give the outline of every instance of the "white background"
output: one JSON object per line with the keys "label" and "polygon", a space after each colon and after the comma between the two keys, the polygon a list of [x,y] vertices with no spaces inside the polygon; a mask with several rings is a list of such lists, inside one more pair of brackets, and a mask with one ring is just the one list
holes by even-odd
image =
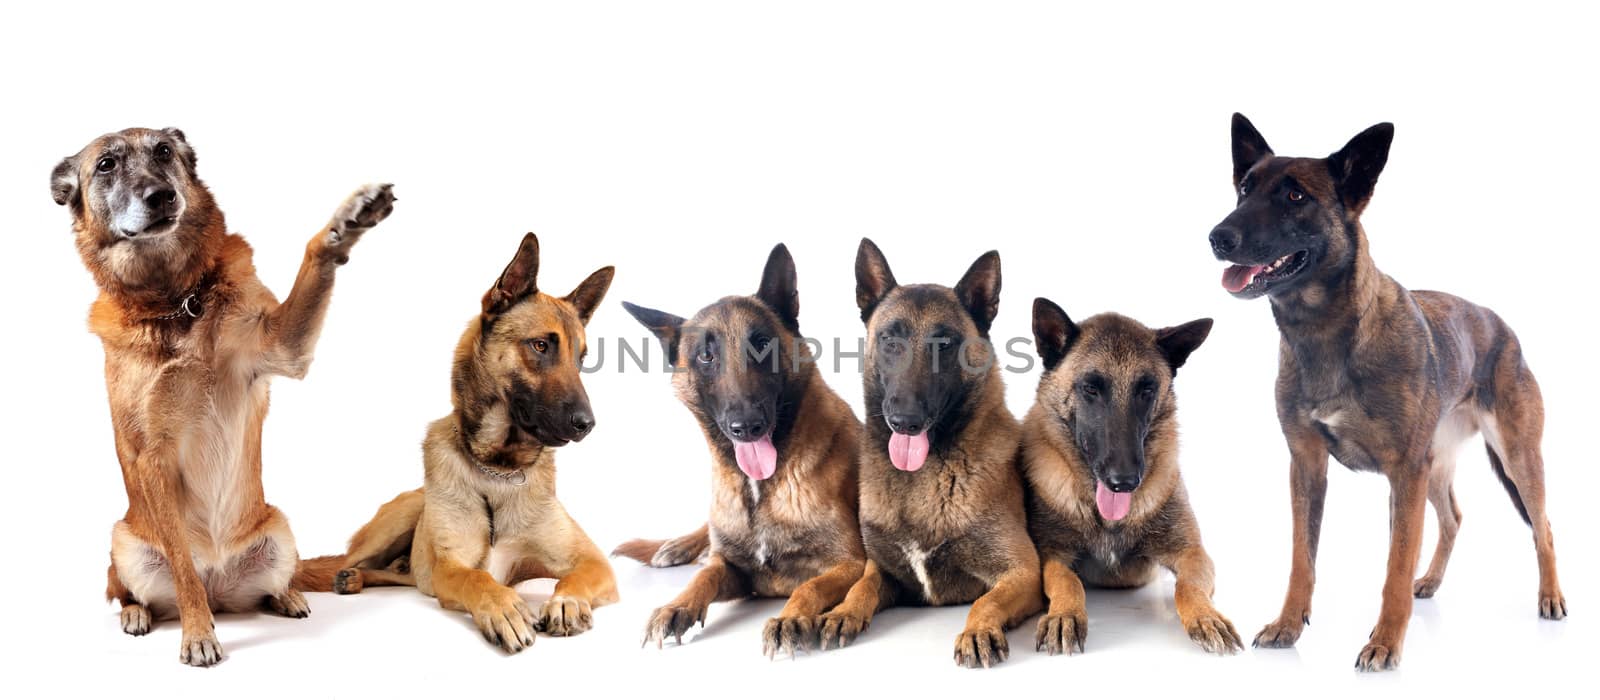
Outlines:
{"label": "white background", "polygon": [[[1594,18],[1589,7],[1439,8],[1386,5],[1074,8],[1024,4],[562,4],[507,14],[461,2],[413,13],[390,4],[27,4],[11,8],[0,36],[5,147],[0,176],[7,220],[3,365],[5,678],[25,691],[109,689],[129,696],[420,693],[607,695],[1120,694],[1569,693],[1596,651],[1593,290],[1596,134]],[[660,573],[617,561],[624,602],[597,611],[595,631],[508,658],[484,644],[466,619],[407,589],[346,598],[314,594],[309,622],[248,614],[218,621],[227,661],[211,671],[180,667],[176,624],[128,639],[102,599],[110,526],[125,508],[105,407],[100,345],[83,324],[95,288],[72,248],[68,214],[45,194],[49,169],[98,134],[132,125],[184,128],[231,226],[252,242],[261,279],[286,294],[306,240],[350,189],[365,181],[397,182],[398,211],[360,245],[343,272],[311,376],[275,384],[265,448],[267,497],[289,515],[304,554],[334,553],[380,502],[421,482],[418,446],[426,422],[448,412],[448,363],[455,340],[525,230],[542,234],[544,287],[563,293],[600,265],[617,265],[616,284],[590,327],[591,339],[646,336],[618,305],[624,299],[686,315],[722,295],[753,291],[769,247],[786,241],[799,263],[803,331],[822,338],[859,336],[851,270],[858,238],[873,236],[902,280],[953,283],[979,253],[998,247],[1005,263],[997,337],[1028,336],[1030,299],[1047,294],[1078,318],[1113,308],[1156,326],[1215,316],[1216,330],[1179,379],[1184,471],[1218,574],[1217,602],[1247,640],[1277,613],[1288,572],[1287,456],[1272,410],[1277,337],[1265,301],[1239,302],[1224,294],[1205,234],[1231,209],[1228,115],[1246,112],[1280,154],[1325,155],[1370,123],[1395,121],[1398,136],[1366,222],[1379,266],[1410,287],[1446,289],[1495,308],[1518,332],[1546,395],[1548,488],[1570,621],[1538,621],[1532,542],[1474,441],[1462,451],[1457,488],[1465,524],[1443,589],[1415,609],[1401,672],[1361,678],[1350,667],[1376,616],[1386,553],[1386,483],[1333,466],[1313,622],[1297,649],[1212,658],[1192,646],[1175,620],[1170,577],[1138,593],[1090,593],[1088,654],[1052,659],[1032,652],[1033,621],[1011,635],[1012,660],[996,671],[958,671],[949,658],[965,609],[887,611],[854,649],[771,664],[759,656],[759,628],[777,602],[717,605],[708,628],[684,648],[638,649],[645,616],[689,579],[689,567]],[[636,535],[678,535],[704,518],[709,472],[701,436],[660,375],[615,374],[588,377],[599,428],[559,457],[565,504],[604,548]],[[1031,401],[1037,374],[1008,376],[1011,409],[1020,415]],[[860,378],[849,370],[828,379],[860,412]]]}

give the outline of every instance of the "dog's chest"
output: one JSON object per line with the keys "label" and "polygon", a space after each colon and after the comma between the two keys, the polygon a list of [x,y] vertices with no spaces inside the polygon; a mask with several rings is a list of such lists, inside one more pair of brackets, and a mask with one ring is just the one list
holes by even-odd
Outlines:
{"label": "dog's chest", "polygon": [[1006,563],[980,536],[969,534],[947,539],[922,538],[902,529],[895,531],[863,522],[863,533],[869,555],[902,589],[910,602],[937,605],[968,603],[983,595],[1006,568]]}
{"label": "dog's chest", "polygon": [[1362,438],[1372,435],[1372,427],[1368,418],[1358,405],[1351,401],[1341,400],[1323,403],[1311,409],[1308,414],[1313,426],[1321,433],[1327,444],[1329,454],[1341,464],[1354,471],[1381,471],[1381,466],[1362,442]]}

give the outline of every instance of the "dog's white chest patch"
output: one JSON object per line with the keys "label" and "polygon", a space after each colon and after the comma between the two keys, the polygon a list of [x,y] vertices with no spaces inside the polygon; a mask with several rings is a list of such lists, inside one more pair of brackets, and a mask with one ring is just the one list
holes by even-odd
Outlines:
{"label": "dog's white chest patch", "polygon": [[927,569],[927,560],[930,552],[922,550],[916,543],[908,543],[903,546],[903,550],[909,565],[923,589],[924,598],[931,603],[935,602],[933,592],[933,585]]}
{"label": "dog's white chest patch", "polygon": [[513,567],[518,560],[520,548],[505,542],[500,542],[491,547],[486,563],[485,569],[497,583],[506,584]]}

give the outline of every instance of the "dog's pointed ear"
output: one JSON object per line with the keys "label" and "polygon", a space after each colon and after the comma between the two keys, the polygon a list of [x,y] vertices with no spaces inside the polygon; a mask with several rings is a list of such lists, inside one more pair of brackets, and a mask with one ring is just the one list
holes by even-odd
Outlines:
{"label": "dog's pointed ear", "polygon": [[855,272],[857,284],[856,297],[863,321],[868,321],[876,307],[897,285],[895,278],[882,251],[869,239],[863,238],[858,249],[858,254],[855,265]]}
{"label": "dog's pointed ear", "polygon": [[1384,122],[1370,127],[1354,137],[1340,150],[1327,158],[1328,166],[1345,207],[1356,215],[1360,214],[1372,195],[1379,176],[1385,165],[1394,134],[1393,123]]}
{"label": "dog's pointed ear", "polygon": [[494,285],[485,295],[482,301],[483,315],[490,320],[508,310],[514,305],[537,291],[536,280],[539,264],[539,244],[536,235],[530,232],[524,236],[514,257],[501,274]]}
{"label": "dog's pointed ear", "polygon": [[773,248],[767,261],[756,297],[778,314],[790,331],[798,333],[799,298],[797,288],[797,273],[794,261],[786,246],[781,243]]}
{"label": "dog's pointed ear", "polygon": [[1231,131],[1232,137],[1233,181],[1236,190],[1249,169],[1262,160],[1273,155],[1273,151],[1259,132],[1245,116],[1239,113],[1233,113]]}
{"label": "dog's pointed ear", "polygon": [[667,358],[668,364],[676,366],[678,361],[677,350],[685,319],[669,313],[643,307],[624,301],[623,306],[625,310],[657,337]]}
{"label": "dog's pointed ear", "polygon": [[1169,364],[1175,377],[1179,368],[1184,365],[1190,354],[1202,344],[1208,336],[1213,326],[1213,319],[1203,318],[1177,326],[1156,330],[1156,342]]}
{"label": "dog's pointed ear", "polygon": [[978,258],[963,276],[954,289],[958,300],[972,316],[980,333],[986,336],[998,312],[999,298],[1001,286],[1001,263],[998,251],[989,251]]}
{"label": "dog's pointed ear", "polygon": [[594,272],[562,299],[576,308],[581,323],[586,326],[596,309],[602,301],[612,282],[614,275],[614,267],[606,266]]}
{"label": "dog's pointed ear", "polygon": [[74,155],[63,159],[52,171],[51,180],[51,188],[53,201],[59,205],[70,205],[75,213],[80,207],[81,201],[78,196],[79,190],[78,155]]}
{"label": "dog's pointed ear", "polygon": [[197,156],[194,150],[187,140],[183,131],[175,127],[168,127],[161,130],[161,133],[174,141],[174,146],[186,164],[193,170],[197,163]]}
{"label": "dog's pointed ear", "polygon": [[1061,307],[1048,299],[1041,297],[1035,299],[1033,307],[1033,330],[1037,348],[1046,372],[1053,370],[1064,358],[1080,335],[1080,330]]}

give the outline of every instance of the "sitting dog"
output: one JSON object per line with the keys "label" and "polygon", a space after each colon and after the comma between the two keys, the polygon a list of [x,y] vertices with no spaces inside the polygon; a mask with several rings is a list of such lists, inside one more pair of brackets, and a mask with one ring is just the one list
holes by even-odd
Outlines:
{"label": "sitting dog", "polygon": [[878,246],[863,239],[856,263],[857,299],[867,331],[864,383],[866,407],[883,419],[869,422],[862,445],[861,526],[870,562],[844,602],[824,616],[820,644],[845,646],[866,629],[876,611],[895,605],[947,605],[973,603],[964,631],[957,637],[954,654],[957,664],[970,668],[1003,662],[1010,653],[1005,633],[1042,607],[1039,558],[1027,531],[1022,478],[1017,467],[1020,428],[1004,404],[1004,389],[988,332],[997,311],[1001,277],[999,255],[991,251],[978,259],[954,288],[928,284],[899,286]]}
{"label": "sitting dog", "polygon": [[[403,494],[381,507],[376,516],[353,537],[341,571],[329,578],[336,593],[357,593],[366,585],[413,585],[448,609],[468,612],[486,640],[513,654],[532,645],[538,630],[553,636],[574,636],[592,627],[592,608],[618,601],[614,575],[607,559],[566,512],[555,494],[555,449],[588,436],[595,423],[580,375],[581,359],[587,351],[585,327],[612,282],[613,267],[598,269],[563,298],[542,293],[536,286],[539,258],[538,240],[531,232],[523,238],[517,254],[482,300],[482,312],[470,322],[457,345],[451,378],[453,413],[430,424],[423,444],[424,488]],[[533,578],[557,578],[553,594],[536,614],[512,587]]]}
{"label": "sitting dog", "polygon": [[[1538,611],[1546,619],[1564,619],[1567,608],[1557,580],[1552,535],[1545,508],[1544,470],[1540,448],[1544,419],[1541,395],[1514,333],[1494,312],[1446,293],[1408,290],[1375,267],[1360,218],[1387,160],[1394,127],[1386,122],[1365,130],[1328,158],[1278,158],[1247,118],[1235,113],[1232,126],[1233,181],[1238,194],[1236,208],[1208,236],[1216,258],[1230,263],[1221,284],[1238,299],[1268,298],[1281,335],[1276,400],[1280,423],[1291,454],[1293,557],[1289,587],[1280,616],[1254,639],[1258,647],[1292,647],[1310,616],[1314,570],[1330,455],[1352,470],[1382,473],[1389,479],[1391,540],[1380,617],[1355,665],[1362,670],[1392,669],[1398,664],[1414,597],[1430,597],[1440,585],[1461,517],[1452,488],[1457,447],[1477,432],[1484,434],[1489,461],[1520,514],[1532,526],[1539,571]],[[1421,548],[1426,502],[1436,509],[1441,535],[1427,574],[1413,582]]]}
{"label": "sitting dog", "polygon": [[1043,580],[1049,608],[1037,627],[1036,648],[1053,654],[1082,652],[1087,630],[1084,584],[1108,588],[1132,588],[1151,582],[1160,566],[1176,573],[1175,602],[1180,621],[1191,638],[1208,652],[1233,653],[1242,647],[1236,630],[1212,605],[1213,570],[1178,470],[1176,399],[1172,379],[1212,329],[1210,318],[1155,331],[1119,314],[1100,314],[1076,325],[1058,305],[1042,297],[1034,301],[1034,334],[1044,369],[1035,404],[1023,421],[1023,464],[1028,485],[1029,527],[1043,563]]}
{"label": "sitting dog", "polygon": [[643,637],[646,644],[672,637],[679,643],[692,624],[704,623],[709,603],[748,597],[789,597],[785,607],[763,629],[763,652],[769,657],[810,649],[818,642],[818,616],[841,601],[866,563],[858,523],[858,448],[861,425],[847,404],[825,384],[798,327],[799,301],[795,265],[785,245],[772,250],[756,295],[725,297],[689,319],[624,303],[629,312],[657,336],[672,367],[675,393],[700,423],[711,455],[713,479],[712,507],[707,528],[671,541],[675,551],[663,559],[659,542],[632,541],[617,550],[644,563],[696,560],[701,542],[709,549],[707,562],[682,594],[652,614]]}
{"label": "sitting dog", "polygon": [[390,214],[394,198],[389,185],[368,185],[353,193],[309,243],[293,289],[281,304],[255,276],[250,245],[227,230],[222,213],[196,172],[196,154],[179,129],[135,129],[103,135],[57,165],[51,176],[53,200],[71,211],[78,252],[100,288],[88,320],[106,352],[105,371],[118,457],[129,500],[127,514],[114,525],[107,596],[120,602],[122,630],[134,636],[148,633],[152,620],[177,616],[182,626],[180,662],[207,667],[224,658],[214,630],[213,612],[269,608],[288,617],[305,617],[310,611],[300,590],[333,570],[331,559],[301,563],[285,516],[263,500],[261,442],[271,375],[305,376],[331,297],[335,273],[361,235]]}

